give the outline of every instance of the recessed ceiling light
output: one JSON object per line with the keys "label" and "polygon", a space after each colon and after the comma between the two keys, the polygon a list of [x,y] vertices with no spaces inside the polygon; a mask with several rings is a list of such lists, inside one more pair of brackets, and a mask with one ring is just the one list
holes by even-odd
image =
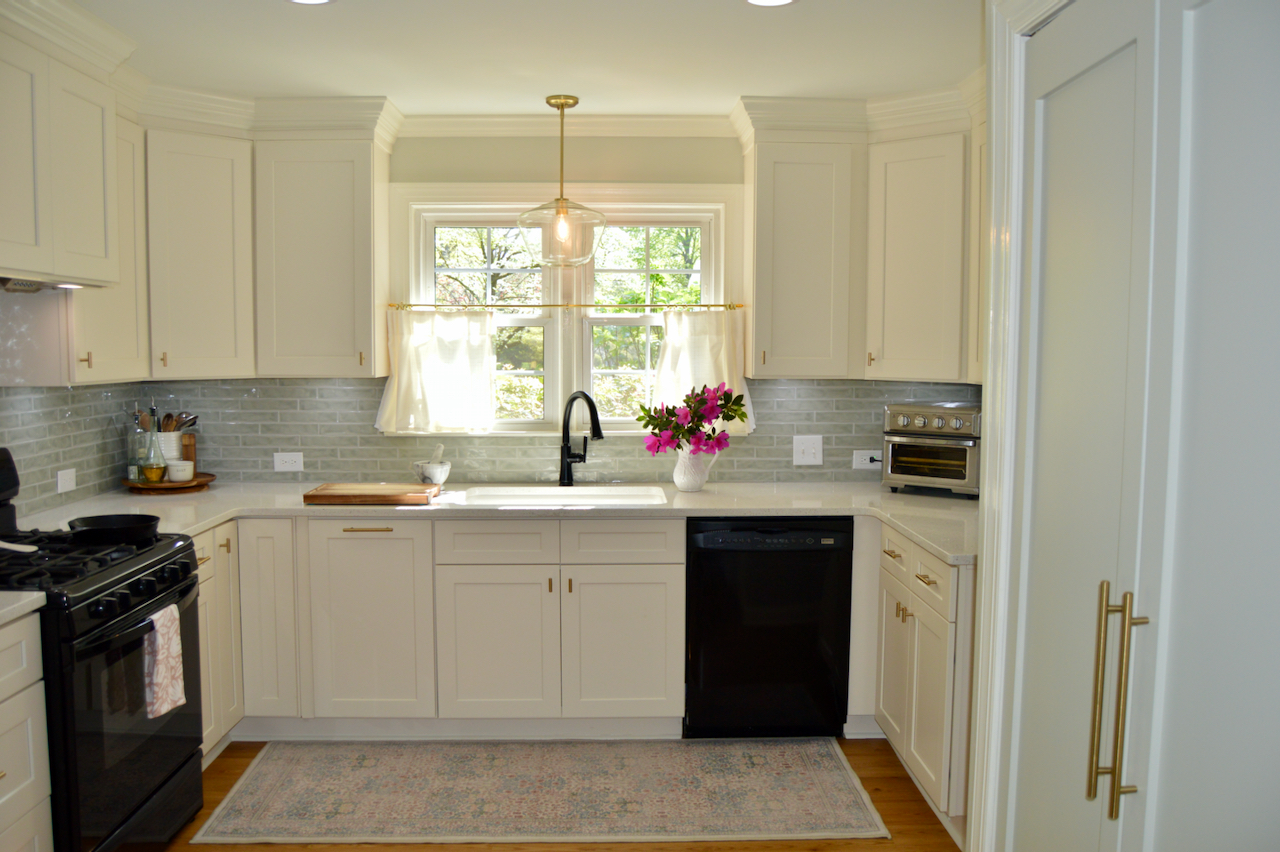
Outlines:
{"label": "recessed ceiling light", "polygon": [[[764,6],[778,6],[790,4],[794,0],[748,0],[749,3],[753,5]],[[297,3],[299,0],[295,0]],[[315,2],[315,0],[310,1]]]}

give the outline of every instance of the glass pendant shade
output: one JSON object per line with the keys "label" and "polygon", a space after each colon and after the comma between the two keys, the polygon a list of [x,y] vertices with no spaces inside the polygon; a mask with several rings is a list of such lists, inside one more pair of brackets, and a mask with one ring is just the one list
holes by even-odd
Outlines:
{"label": "glass pendant shade", "polygon": [[577,105],[578,98],[571,95],[551,95],[546,100],[548,105],[558,110],[560,121],[560,196],[548,203],[523,213],[516,219],[527,249],[538,265],[549,267],[575,267],[584,265],[593,258],[606,223],[606,217],[601,213],[564,198],[564,111]]}
{"label": "glass pendant shade", "polygon": [[529,253],[544,266],[561,267],[577,267],[587,263],[593,258],[607,220],[603,214],[564,198],[559,198],[523,213],[516,220]]}

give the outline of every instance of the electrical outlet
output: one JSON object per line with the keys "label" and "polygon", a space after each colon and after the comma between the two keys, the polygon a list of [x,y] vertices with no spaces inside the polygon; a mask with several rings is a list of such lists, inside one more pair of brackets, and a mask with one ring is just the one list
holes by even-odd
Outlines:
{"label": "electrical outlet", "polygon": [[298,452],[296,453],[273,453],[274,465],[275,472],[299,472],[303,471],[303,453]]}
{"label": "electrical outlet", "polygon": [[793,465],[822,465],[822,436],[802,436],[798,435],[793,437]]}
{"label": "electrical outlet", "polygon": [[853,456],[852,468],[856,470],[863,469],[882,469],[883,454],[883,450],[855,450]]}
{"label": "electrical outlet", "polygon": [[63,493],[74,490],[77,487],[76,482],[76,469],[69,469],[58,471],[56,475],[56,493]]}

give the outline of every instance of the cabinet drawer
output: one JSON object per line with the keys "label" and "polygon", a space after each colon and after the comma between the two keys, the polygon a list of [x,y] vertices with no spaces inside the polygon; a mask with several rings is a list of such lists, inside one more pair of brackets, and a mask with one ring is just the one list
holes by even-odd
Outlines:
{"label": "cabinet drawer", "polygon": [[907,585],[912,572],[908,569],[914,568],[915,546],[905,535],[893,529],[886,523],[881,523],[881,543],[880,564],[896,579]]}
{"label": "cabinet drawer", "polygon": [[560,560],[559,522],[555,521],[440,521],[435,524],[435,563],[440,564],[558,564]]}
{"label": "cabinet drawer", "polygon": [[561,561],[565,564],[683,564],[685,560],[685,523],[681,520],[593,520],[589,521],[560,521]]}
{"label": "cabinet drawer", "polygon": [[22,816],[17,821],[0,831],[0,852],[53,852],[53,837],[50,798],[46,797],[35,807]]}
{"label": "cabinet drawer", "polygon": [[910,589],[948,622],[955,622],[955,598],[953,591],[957,569],[945,563],[922,548],[916,548],[911,564],[912,568],[911,576],[907,584]]}
{"label": "cabinet drawer", "polygon": [[215,562],[213,558],[215,542],[215,530],[211,529],[192,537],[197,563],[197,572],[202,583],[211,578],[215,571]]}
{"label": "cabinet drawer", "polygon": [[9,826],[50,794],[50,783],[44,689],[42,683],[35,683],[0,704],[0,771],[6,773],[0,779],[0,826]]}
{"label": "cabinet drawer", "polygon": [[42,678],[42,672],[39,615],[33,613],[0,628],[0,701],[9,698]]}

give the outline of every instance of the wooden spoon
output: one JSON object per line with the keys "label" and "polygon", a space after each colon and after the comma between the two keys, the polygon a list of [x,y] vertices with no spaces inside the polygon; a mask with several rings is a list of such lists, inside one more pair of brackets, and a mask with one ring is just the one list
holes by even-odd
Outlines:
{"label": "wooden spoon", "polygon": [[172,432],[176,421],[174,413],[166,413],[163,417],[161,422],[160,431],[165,432]]}

